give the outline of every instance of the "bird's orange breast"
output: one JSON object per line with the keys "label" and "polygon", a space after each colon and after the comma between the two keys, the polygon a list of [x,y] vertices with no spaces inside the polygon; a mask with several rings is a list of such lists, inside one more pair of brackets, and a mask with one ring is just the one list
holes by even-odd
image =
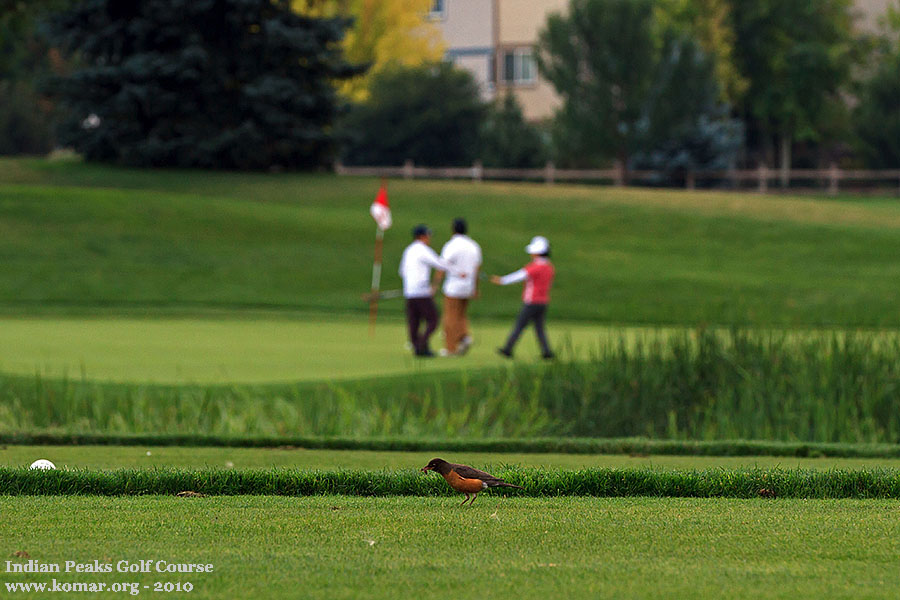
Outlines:
{"label": "bird's orange breast", "polygon": [[457,472],[452,470],[443,475],[445,479],[452,488],[462,493],[477,493],[483,490],[485,486],[483,481],[479,479],[461,477]]}

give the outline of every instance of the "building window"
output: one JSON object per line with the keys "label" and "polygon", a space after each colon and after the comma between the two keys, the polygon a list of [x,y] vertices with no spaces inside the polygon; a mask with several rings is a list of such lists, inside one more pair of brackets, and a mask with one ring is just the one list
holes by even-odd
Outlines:
{"label": "building window", "polygon": [[519,48],[521,49],[507,50],[502,52],[502,57],[500,79],[505,83],[515,85],[535,83],[536,79],[536,67],[532,49],[528,48]]}
{"label": "building window", "polygon": [[428,16],[432,19],[443,19],[445,10],[445,0],[432,0],[432,7]]}
{"label": "building window", "polygon": [[503,81],[508,82],[515,82],[516,78],[516,71],[515,67],[516,63],[516,55],[513,51],[504,53],[503,68]]}

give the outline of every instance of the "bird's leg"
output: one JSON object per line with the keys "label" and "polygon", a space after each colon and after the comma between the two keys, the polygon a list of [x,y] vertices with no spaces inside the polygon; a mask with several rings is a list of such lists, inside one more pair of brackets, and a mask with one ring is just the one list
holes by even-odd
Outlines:
{"label": "bird's leg", "polygon": [[477,491],[473,496],[471,501],[470,504],[469,502],[470,506],[474,504],[474,501],[477,497]]}
{"label": "bird's leg", "polygon": [[461,506],[465,504],[470,498],[470,494],[466,493],[465,496],[466,496],[462,503],[458,506]]}

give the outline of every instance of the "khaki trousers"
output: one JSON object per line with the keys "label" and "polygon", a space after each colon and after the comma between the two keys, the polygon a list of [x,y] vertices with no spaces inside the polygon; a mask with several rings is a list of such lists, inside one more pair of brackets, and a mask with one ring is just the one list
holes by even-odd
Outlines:
{"label": "khaki trousers", "polygon": [[468,298],[454,298],[445,296],[443,307],[443,328],[445,336],[445,344],[446,350],[450,353],[456,353],[460,342],[469,334],[469,325],[467,316]]}

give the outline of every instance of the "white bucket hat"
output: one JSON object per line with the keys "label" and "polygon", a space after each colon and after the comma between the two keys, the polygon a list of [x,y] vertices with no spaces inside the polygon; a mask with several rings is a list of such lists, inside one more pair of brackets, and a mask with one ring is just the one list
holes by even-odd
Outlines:
{"label": "white bucket hat", "polygon": [[544,236],[535,236],[525,249],[528,254],[535,254],[539,255],[544,254],[549,251],[549,242]]}

